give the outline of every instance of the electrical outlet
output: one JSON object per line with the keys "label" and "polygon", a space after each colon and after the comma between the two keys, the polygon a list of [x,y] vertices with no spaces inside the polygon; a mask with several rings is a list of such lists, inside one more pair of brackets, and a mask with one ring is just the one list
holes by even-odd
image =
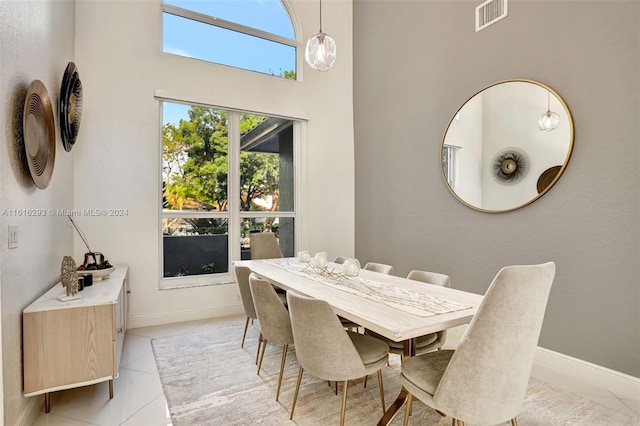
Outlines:
{"label": "electrical outlet", "polygon": [[18,246],[18,225],[8,225],[8,248],[10,249],[19,247]]}

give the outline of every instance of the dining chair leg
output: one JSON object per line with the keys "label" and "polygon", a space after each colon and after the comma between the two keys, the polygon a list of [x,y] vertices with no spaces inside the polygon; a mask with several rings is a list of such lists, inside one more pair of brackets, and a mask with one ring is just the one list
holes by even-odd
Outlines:
{"label": "dining chair leg", "polygon": [[343,386],[343,391],[342,402],[341,411],[340,426],[344,426],[345,415],[348,385],[348,380],[345,380]]}
{"label": "dining chair leg", "polygon": [[365,377],[364,384],[364,388],[366,388],[367,384],[368,375],[366,376]]}
{"label": "dining chair leg", "polygon": [[[406,426],[408,425],[409,418],[412,405],[412,399],[413,397],[411,393],[407,393],[406,402],[406,409],[405,414],[404,421],[403,425]],[[456,425],[451,425],[454,426]]]}
{"label": "dining chair leg", "polygon": [[261,354],[258,365],[257,374],[259,375],[261,369],[261,365],[263,360],[264,354],[267,344],[268,343],[266,339],[263,338],[263,341]]}
{"label": "dining chair leg", "polygon": [[303,367],[301,366],[300,365],[297,381],[293,399],[290,417],[290,421],[291,420],[293,419],[294,411],[298,395],[300,385],[303,372]]}
{"label": "dining chair leg", "polygon": [[241,344],[241,348],[243,348],[244,343],[248,327],[250,318],[248,317],[247,317],[244,329],[244,331]]}
{"label": "dining chair leg", "polygon": [[383,383],[382,374],[382,369],[378,370],[378,378],[380,394],[382,406],[383,414],[383,416],[386,411],[384,393]]}
{"label": "dining chair leg", "polygon": [[335,385],[335,395],[339,394],[338,393],[338,383],[336,380]]}
{"label": "dining chair leg", "polygon": [[257,365],[258,363],[259,356],[262,340],[263,340],[262,333],[260,333],[258,341],[258,346],[256,356],[255,364]]}
{"label": "dining chair leg", "polygon": [[511,420],[511,425],[513,426],[517,426],[517,421],[515,417],[512,419]]}
{"label": "dining chair leg", "polygon": [[282,356],[281,365],[278,383],[276,397],[276,401],[278,401],[282,380],[283,374],[286,358],[288,346],[289,345],[285,344],[283,346],[283,351]]}

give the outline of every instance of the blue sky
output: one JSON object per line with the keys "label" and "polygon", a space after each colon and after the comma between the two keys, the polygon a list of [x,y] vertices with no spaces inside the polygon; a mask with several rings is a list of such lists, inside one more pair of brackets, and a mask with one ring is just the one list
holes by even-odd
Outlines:
{"label": "blue sky", "polygon": [[[163,52],[202,59],[209,61],[265,73],[278,75],[287,70],[295,70],[295,49],[291,47],[206,24],[165,13],[163,17]],[[280,0],[165,0],[165,3],[255,28],[293,39],[294,35],[292,24],[288,14]],[[177,104],[164,103],[163,121],[178,124],[180,118],[187,119],[188,106]]]}

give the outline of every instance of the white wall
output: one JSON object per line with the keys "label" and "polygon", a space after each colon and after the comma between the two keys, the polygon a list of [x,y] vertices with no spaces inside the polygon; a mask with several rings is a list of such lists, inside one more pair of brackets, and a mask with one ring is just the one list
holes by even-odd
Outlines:
{"label": "white wall", "polygon": [[[547,110],[547,91],[543,87],[524,82],[511,82],[496,85],[483,93],[484,122],[483,131],[483,191],[482,208],[490,210],[504,210],[525,204],[537,196],[537,181],[541,174],[550,167],[563,165],[568,155],[572,135],[569,118],[560,102],[552,95],[550,99],[550,109],[560,115],[559,127],[551,132],[542,132],[537,128],[537,118]],[[528,171],[520,181],[514,184],[499,183],[492,174],[492,161],[498,153],[507,148],[517,148],[526,154]]]}
{"label": "white wall", "polygon": [[[308,202],[304,217],[310,252],[325,250],[333,255],[354,253],[354,198],[351,34],[352,22],[352,4],[350,0],[326,2],[323,6],[323,30],[334,37],[338,46],[338,58],[333,69],[325,73],[316,72],[305,65],[297,70],[302,81],[289,81],[257,73],[161,53],[161,1],[80,1],[76,7],[76,60],[82,80],[85,96],[82,127],[74,152],[74,208],[126,208],[130,213],[125,217],[83,217],[78,219],[94,250],[102,251],[111,263],[129,263],[131,284],[130,325],[139,326],[242,312],[235,284],[158,291],[160,276],[159,266],[160,116],[156,93],[218,106],[297,117],[308,117],[306,144],[306,180],[303,184]],[[301,34],[303,55],[305,40],[318,30],[318,11],[316,2],[290,1],[290,6]],[[80,240],[75,238],[75,255],[79,259],[86,250]]]}
{"label": "white wall", "polygon": [[[4,1],[0,1],[0,94],[0,121],[2,125],[2,147],[0,151],[0,208],[24,212],[29,209],[71,208],[73,187],[72,176],[72,155],[64,151],[61,143],[57,116],[60,85],[67,63],[73,60],[74,30],[74,3],[57,1]],[[23,421],[22,416],[29,413],[27,406],[30,401],[41,403],[42,397],[27,399],[22,396],[22,355],[21,316],[22,310],[59,280],[62,256],[73,254],[72,231],[65,226],[66,218],[48,214],[43,217],[13,216],[6,212],[0,216],[0,233],[2,337],[3,390],[4,412],[4,424],[15,425]],[[46,190],[37,190],[28,174],[23,172],[19,158],[21,151],[21,114],[28,85],[37,78],[45,84],[54,107],[56,138],[56,155],[53,176]],[[7,242],[7,224],[18,224],[18,248],[9,250]]]}
{"label": "white wall", "polygon": [[470,205],[478,206],[482,205],[482,183],[483,125],[483,95],[479,94],[466,102],[462,111],[450,123],[446,133],[446,143],[460,148],[457,152],[457,184],[455,190],[456,195]]}

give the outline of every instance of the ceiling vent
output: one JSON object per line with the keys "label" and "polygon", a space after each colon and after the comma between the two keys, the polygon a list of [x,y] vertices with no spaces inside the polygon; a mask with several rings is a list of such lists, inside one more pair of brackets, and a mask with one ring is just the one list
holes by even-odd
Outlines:
{"label": "ceiling vent", "polygon": [[506,17],[508,13],[507,0],[488,0],[476,7],[476,32],[477,32],[493,24]]}

